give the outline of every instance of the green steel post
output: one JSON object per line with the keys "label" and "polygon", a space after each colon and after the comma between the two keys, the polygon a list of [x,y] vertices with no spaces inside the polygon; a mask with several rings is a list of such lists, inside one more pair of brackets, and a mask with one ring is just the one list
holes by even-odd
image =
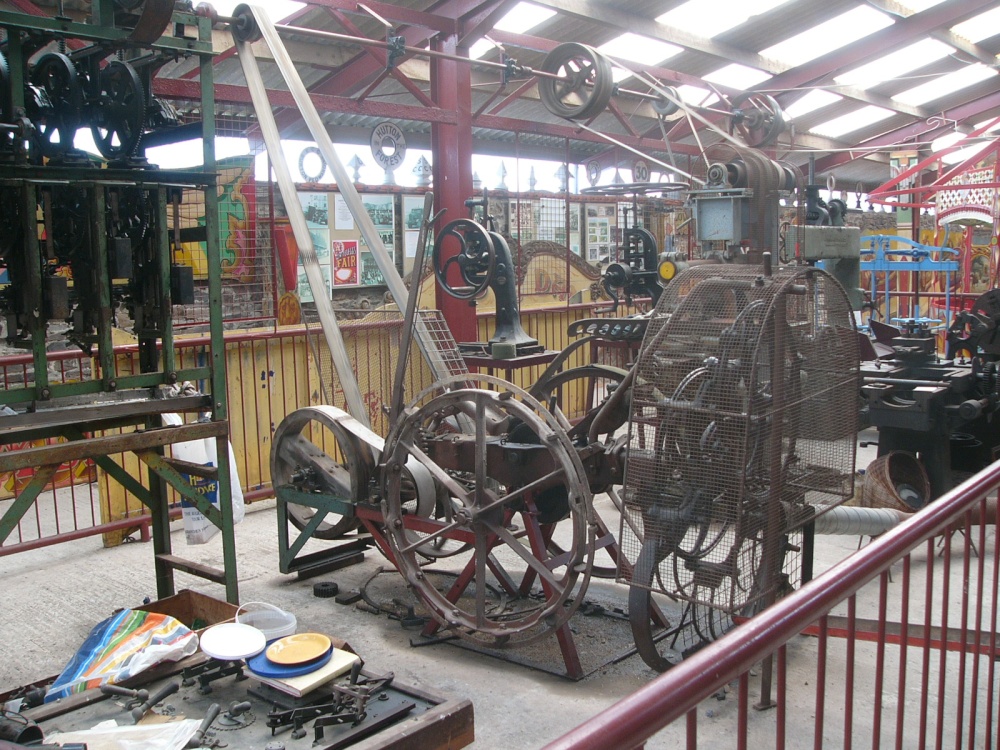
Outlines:
{"label": "green steel post", "polygon": [[43,314],[43,264],[39,246],[36,213],[37,209],[36,188],[32,183],[25,182],[21,192],[26,277],[28,286],[26,297],[27,308],[24,312],[27,318],[27,325],[31,336],[33,356],[34,392],[36,399],[47,400],[51,395],[49,389],[46,337],[47,323]]}
{"label": "green steel post", "polygon": [[[149,500],[147,504],[150,509],[155,573],[158,599],[171,596],[175,593],[173,569],[168,562],[160,559],[159,555],[170,555],[172,551],[170,532],[170,522],[165,480],[153,471],[150,467],[146,466],[149,488]],[[162,456],[162,447],[159,450]]]}
{"label": "green steel post", "polygon": [[159,187],[154,193],[158,220],[156,235],[157,247],[164,248],[165,252],[159,253],[159,278],[160,314],[159,327],[162,332],[162,367],[165,383],[170,383],[169,376],[176,371],[174,344],[174,334],[172,320],[171,280],[170,275],[174,248],[171,241],[166,219],[169,203],[167,199],[169,191]]}
{"label": "green steel post", "polygon": [[113,14],[114,8],[112,0],[93,0],[92,5],[91,24],[101,27],[112,27],[114,24],[114,16]]}
{"label": "green steel post", "polygon": [[25,64],[21,33],[16,29],[8,28],[6,53],[9,67],[9,89],[13,111],[24,108],[25,75]]}
{"label": "green steel post", "polygon": [[[212,376],[213,421],[228,421],[226,364],[223,316],[221,259],[219,245],[219,205],[217,185],[214,180],[205,190],[206,251],[208,274]],[[218,489],[222,514],[221,529],[227,600],[238,604],[239,598],[232,501],[232,481],[229,459],[229,443],[226,435],[216,438],[217,448]],[[203,157],[206,176],[215,173],[215,101],[213,60],[211,56],[202,56],[200,60],[200,76],[203,119]],[[199,39],[211,41],[211,20],[199,17]]]}
{"label": "green steel post", "polygon": [[113,340],[112,335],[112,298],[107,249],[107,233],[105,229],[105,219],[106,197],[104,189],[98,185],[89,187],[90,197],[92,244],[96,254],[94,272],[96,276],[98,313],[98,353],[102,374],[102,382],[105,390],[112,391],[116,389],[116,372]]}

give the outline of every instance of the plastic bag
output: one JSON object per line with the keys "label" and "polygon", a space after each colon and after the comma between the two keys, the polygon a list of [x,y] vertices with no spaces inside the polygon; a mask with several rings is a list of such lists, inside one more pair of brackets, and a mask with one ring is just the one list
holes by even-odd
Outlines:
{"label": "plastic bag", "polygon": [[91,729],[47,734],[45,740],[61,745],[75,742],[86,744],[91,747],[110,748],[117,750],[183,750],[198,730],[200,723],[197,719],[185,719],[165,723],[118,726],[113,721],[101,723]]}
{"label": "plastic bag", "polygon": [[48,702],[107,683],[118,683],[164,661],[175,661],[195,653],[198,647],[198,636],[174,617],[138,610],[123,610],[93,627],[82,645],[46,693],[45,701]]}
{"label": "plastic bag", "polygon": [[[204,544],[219,532],[219,528],[213,524],[192,504],[187,499],[182,499],[182,515],[186,541],[189,545]],[[218,466],[216,443],[214,437],[172,444],[172,454],[174,458],[196,464],[212,466]],[[242,522],[245,514],[245,503],[231,441],[228,445],[231,485],[231,494],[234,523]],[[193,476],[181,473],[183,477],[215,506],[220,506],[217,489],[217,482],[211,479]],[[166,412],[162,417],[164,425],[178,426],[184,423],[180,415]]]}

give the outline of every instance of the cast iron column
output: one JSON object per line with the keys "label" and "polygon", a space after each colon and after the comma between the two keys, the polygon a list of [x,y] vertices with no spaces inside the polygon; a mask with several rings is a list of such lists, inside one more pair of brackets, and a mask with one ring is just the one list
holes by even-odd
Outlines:
{"label": "cast iron column", "polygon": [[[433,180],[434,204],[435,210],[448,209],[435,228],[437,232],[449,221],[467,216],[464,201],[472,196],[472,148],[471,69],[470,64],[444,59],[432,59],[430,69],[431,96],[440,108],[455,113],[457,120],[455,124],[432,123]],[[448,295],[438,286],[436,290],[436,304],[443,314],[457,342],[477,341],[478,337],[477,324],[474,305],[467,301],[459,300]],[[430,44],[433,50],[454,54],[458,54],[457,35],[437,35]],[[461,286],[461,281],[456,278],[451,281],[456,286]],[[462,54],[467,54],[467,50],[462,48]]]}

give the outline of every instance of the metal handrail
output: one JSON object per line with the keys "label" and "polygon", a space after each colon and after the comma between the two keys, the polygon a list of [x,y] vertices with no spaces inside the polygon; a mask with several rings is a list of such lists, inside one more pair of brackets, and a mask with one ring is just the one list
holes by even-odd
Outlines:
{"label": "metal handrail", "polygon": [[996,462],[953,489],[908,521],[896,527],[722,638],[699,651],[637,691],[545,746],[544,750],[573,750],[638,747],[657,732],[697,707],[699,703],[770,655],[919,545],[949,529],[989,493],[1000,487],[1000,462]]}

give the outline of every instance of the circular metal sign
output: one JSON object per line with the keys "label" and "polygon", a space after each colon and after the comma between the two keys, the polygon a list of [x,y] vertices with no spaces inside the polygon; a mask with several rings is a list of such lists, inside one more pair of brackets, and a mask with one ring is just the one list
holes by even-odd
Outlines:
{"label": "circular metal sign", "polygon": [[378,165],[385,170],[394,170],[402,164],[406,153],[406,143],[404,134],[398,126],[391,122],[386,121],[379,124],[373,129],[370,142],[372,154]]}
{"label": "circular metal sign", "polygon": [[640,183],[649,182],[650,176],[649,166],[645,160],[641,159],[636,159],[632,167],[632,176],[633,182],[638,182]]}
{"label": "circular metal sign", "polygon": [[[309,182],[319,182],[322,178],[326,171],[327,166],[325,161],[319,148],[315,146],[305,147],[300,153],[299,162],[299,167],[300,173],[304,181]],[[317,168],[313,170],[308,168],[308,162],[311,161],[315,162],[318,158],[318,163]]]}
{"label": "circular metal sign", "polygon": [[598,161],[594,160],[587,163],[587,176],[591,186],[595,186],[601,177],[602,169],[601,165]]}

